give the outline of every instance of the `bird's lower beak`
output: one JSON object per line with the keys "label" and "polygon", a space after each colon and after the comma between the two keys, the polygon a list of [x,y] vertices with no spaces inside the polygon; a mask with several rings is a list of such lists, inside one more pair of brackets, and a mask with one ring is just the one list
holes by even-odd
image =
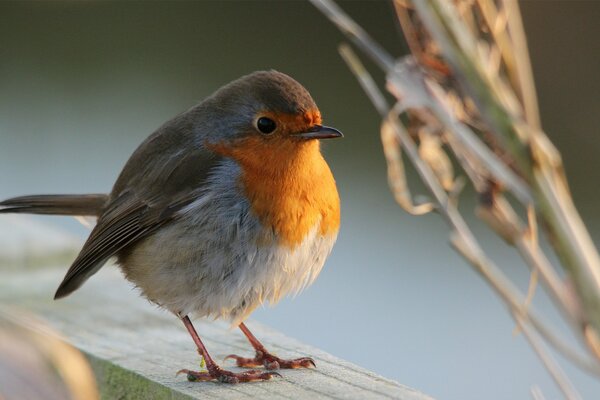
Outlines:
{"label": "bird's lower beak", "polygon": [[311,129],[306,132],[291,135],[291,136],[304,139],[326,139],[343,137],[343,133],[334,128],[320,125],[314,125]]}

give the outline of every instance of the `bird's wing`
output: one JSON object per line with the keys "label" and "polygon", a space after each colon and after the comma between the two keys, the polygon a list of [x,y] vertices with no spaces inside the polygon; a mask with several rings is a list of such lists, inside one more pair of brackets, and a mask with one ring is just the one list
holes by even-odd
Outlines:
{"label": "bird's wing", "polygon": [[[184,152],[168,154],[167,148],[158,159],[136,162],[135,172],[129,171],[131,162],[127,164],[115,186],[121,193],[113,191],[108,205],[57,290],[55,298],[65,297],[81,286],[87,279],[99,270],[108,259],[127,247],[146,237],[174,219],[178,210],[193,201],[203,186],[212,169],[219,163],[220,158],[204,147],[184,147]],[[140,148],[165,145],[159,140],[145,142]],[[136,157],[139,150],[131,157]],[[124,178],[127,182],[119,182]]]}

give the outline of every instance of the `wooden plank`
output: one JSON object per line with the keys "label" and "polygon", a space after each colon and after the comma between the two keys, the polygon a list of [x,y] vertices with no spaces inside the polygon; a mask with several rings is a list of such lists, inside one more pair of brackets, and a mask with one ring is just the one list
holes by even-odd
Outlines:
{"label": "wooden plank", "polygon": [[[427,396],[318,349],[306,345],[253,321],[248,321],[248,327],[277,355],[284,357],[313,356],[318,369],[280,371],[284,378],[249,384],[229,385],[213,382],[188,382],[184,376],[175,374],[180,368],[198,369],[200,360],[193,343],[178,319],[139,297],[136,290],[122,278],[116,267],[108,265],[70,297],[59,301],[52,301],[53,294],[64,273],[68,261],[63,260],[56,265],[32,268],[0,268],[0,305],[17,307],[34,313],[46,320],[48,324],[64,334],[69,341],[87,355],[98,378],[103,398],[204,399],[234,399],[255,397],[267,399],[391,399],[424,400]],[[230,330],[226,323],[200,320],[195,322],[197,329],[215,360],[220,361],[229,353],[251,356],[253,350],[238,330]],[[229,370],[240,370],[230,362],[224,364]]]}

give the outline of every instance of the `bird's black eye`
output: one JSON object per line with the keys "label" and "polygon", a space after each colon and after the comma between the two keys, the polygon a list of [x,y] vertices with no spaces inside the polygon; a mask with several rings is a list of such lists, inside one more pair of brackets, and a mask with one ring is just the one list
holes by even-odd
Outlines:
{"label": "bird's black eye", "polygon": [[265,117],[260,117],[256,122],[257,129],[262,133],[265,134],[269,134],[273,132],[276,128],[276,124],[272,119]]}

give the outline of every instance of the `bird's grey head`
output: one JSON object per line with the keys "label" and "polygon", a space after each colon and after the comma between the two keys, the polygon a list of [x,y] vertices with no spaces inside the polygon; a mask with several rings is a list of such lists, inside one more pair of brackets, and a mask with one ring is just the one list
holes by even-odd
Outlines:
{"label": "bird's grey head", "polygon": [[321,122],[321,115],[314,101],[306,89],[294,79],[280,72],[272,70],[270,71],[259,71],[242,77],[224,86],[203,102],[198,111],[202,112],[202,126],[194,127],[206,133],[205,138],[211,141],[227,141],[246,137],[250,135],[257,135],[266,137],[292,134],[302,132]]}

